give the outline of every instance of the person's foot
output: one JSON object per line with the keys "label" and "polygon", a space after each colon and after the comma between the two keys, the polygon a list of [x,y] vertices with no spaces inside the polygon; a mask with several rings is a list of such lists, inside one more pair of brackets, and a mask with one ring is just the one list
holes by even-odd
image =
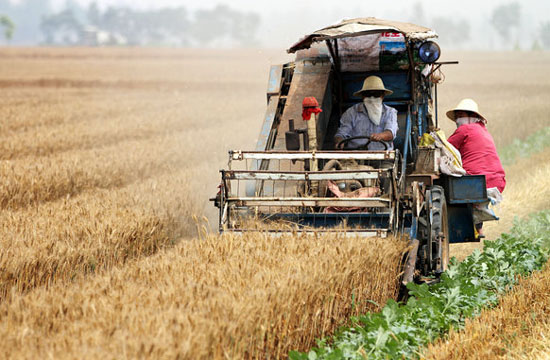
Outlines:
{"label": "person's foot", "polygon": [[478,239],[484,239],[485,237],[483,230],[481,226],[476,225],[475,228],[475,238]]}

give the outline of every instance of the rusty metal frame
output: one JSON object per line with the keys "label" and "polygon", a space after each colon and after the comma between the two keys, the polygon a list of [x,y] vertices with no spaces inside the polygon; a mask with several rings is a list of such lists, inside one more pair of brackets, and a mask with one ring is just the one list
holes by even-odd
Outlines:
{"label": "rusty metal frame", "polygon": [[223,180],[263,180],[286,181],[301,181],[342,180],[364,180],[377,179],[381,176],[388,176],[391,170],[378,169],[374,170],[346,170],[324,171],[280,171],[258,170],[221,170]]}
{"label": "rusty metal frame", "polygon": [[324,151],[320,152],[310,151],[249,151],[233,150],[229,152],[229,160],[239,161],[246,160],[317,160],[329,160],[333,159],[342,160],[395,160],[395,151]]}
{"label": "rusty metal frame", "polygon": [[266,230],[246,229],[228,229],[224,230],[232,234],[241,235],[248,233],[266,233],[273,237],[280,237],[288,234],[292,234],[296,233],[310,235],[332,233],[341,235],[347,238],[377,237],[382,238],[387,238],[389,230],[387,229],[374,229],[370,230],[358,229],[346,229],[344,233],[341,229],[331,229],[331,228],[319,230],[300,229],[294,230],[286,230],[270,229]]}
{"label": "rusty metal frame", "polygon": [[[361,208],[365,214],[383,212],[387,210],[390,220],[390,229],[357,229],[354,233],[358,236],[374,236],[385,237],[389,231],[395,228],[397,205],[392,199],[396,181],[392,178],[392,186],[389,197],[353,198],[346,198],[292,195],[288,196],[275,195],[267,196],[259,194],[243,196],[236,194],[231,195],[231,181],[273,181],[277,182],[296,181],[308,184],[312,181],[345,180],[374,180],[383,177],[390,177],[397,169],[397,162],[398,152],[394,151],[289,151],[246,151],[234,150],[229,152],[229,169],[221,171],[224,191],[222,202],[222,208],[220,212],[220,231],[247,232],[246,228],[237,228],[233,225],[231,220],[233,212],[246,207],[256,213],[261,212],[265,209],[277,208],[308,213],[326,207]],[[251,170],[231,169],[232,162],[261,162],[273,160],[300,161],[333,160],[331,159],[360,161],[364,160],[385,161],[389,160],[394,162],[393,168],[384,169],[313,171],[305,170],[301,171],[283,170]],[[255,228],[249,231],[257,231]]]}
{"label": "rusty metal frame", "polygon": [[350,198],[318,197],[236,197],[226,199],[227,202],[239,206],[280,206],[303,207],[326,207],[330,206],[347,207],[361,207],[384,208],[390,206],[391,200],[384,198]]}
{"label": "rusty metal frame", "polygon": [[411,83],[411,93],[412,97],[411,98],[412,102],[416,108],[417,101],[416,100],[417,96],[416,79],[416,73],[415,69],[416,65],[414,61],[414,58],[412,45],[409,41],[405,41],[406,44],[409,61],[409,67],[408,69],[410,77]]}

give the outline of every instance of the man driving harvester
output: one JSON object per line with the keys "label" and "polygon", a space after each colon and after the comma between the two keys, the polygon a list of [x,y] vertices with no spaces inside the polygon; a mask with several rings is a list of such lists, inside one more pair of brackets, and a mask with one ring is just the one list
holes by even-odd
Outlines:
{"label": "man driving harvester", "polygon": [[[368,150],[386,150],[385,144],[388,150],[393,150],[393,140],[396,135],[398,129],[397,118],[397,110],[382,103],[384,96],[392,94],[394,92],[385,88],[382,79],[377,76],[369,76],[364,81],[362,89],[355,93],[354,96],[360,96],[363,100],[362,102],[354,105],[345,111],[340,120],[340,125],[334,137],[336,149],[357,149],[366,145],[370,136],[370,142],[368,145]],[[366,137],[359,139],[345,140],[355,137]]]}
{"label": "man driving harvester", "polygon": [[[384,104],[383,99],[386,95],[390,95],[394,92],[385,88],[382,79],[377,76],[369,76],[364,81],[362,89],[354,93],[354,96],[362,97],[363,101],[354,105],[345,111],[340,120],[340,125],[334,137],[336,149],[364,149],[366,144],[368,150],[393,150],[393,141],[398,130],[397,117],[397,110]],[[392,161],[371,162],[367,161],[365,165],[378,166],[383,169],[391,168],[394,165]],[[381,180],[382,190],[385,194],[390,186],[390,179],[386,177]]]}

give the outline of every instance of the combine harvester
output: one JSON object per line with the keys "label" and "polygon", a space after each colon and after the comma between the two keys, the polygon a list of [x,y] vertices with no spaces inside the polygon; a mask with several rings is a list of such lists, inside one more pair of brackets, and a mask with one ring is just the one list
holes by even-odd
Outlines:
{"label": "combine harvester", "polygon": [[[221,171],[222,179],[218,195],[213,200],[219,209],[219,228],[221,232],[241,233],[256,230],[249,218],[259,219],[277,225],[269,230],[275,234],[287,231],[326,232],[345,231],[347,236],[367,237],[408,236],[411,243],[408,259],[404,265],[403,282],[434,280],[447,268],[449,260],[449,243],[479,241],[474,230],[473,205],[487,201],[485,176],[447,176],[440,171],[441,146],[421,144],[426,135],[438,130],[437,89],[441,65],[458,62],[437,62],[440,54],[439,46],[430,39],[438,37],[434,31],[414,24],[381,20],[374,18],[357,18],[310,33],[287,50],[297,55],[294,62],[271,67],[267,92],[267,110],[261,128],[255,151],[229,151],[229,167]],[[371,75],[377,75],[394,94],[384,97],[384,103],[398,110],[399,129],[393,142],[394,150],[368,151],[366,146],[335,151],[334,137],[343,111],[362,100],[352,94],[361,89],[364,79]],[[352,138],[344,140],[347,145]]]}

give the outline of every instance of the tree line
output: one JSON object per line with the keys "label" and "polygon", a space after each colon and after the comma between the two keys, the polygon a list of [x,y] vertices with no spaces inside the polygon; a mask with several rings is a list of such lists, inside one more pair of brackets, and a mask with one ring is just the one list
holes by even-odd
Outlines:
{"label": "tree line", "polygon": [[209,10],[199,10],[192,16],[183,6],[162,8],[149,10],[139,10],[128,7],[111,6],[102,11],[94,1],[84,10],[77,3],[59,12],[43,17],[40,27],[44,35],[44,43],[49,44],[74,45],[85,44],[85,42],[105,42],[96,45],[162,45],[185,46],[209,46],[217,42],[234,46],[248,46],[255,45],[255,35],[260,23],[259,15],[237,11],[226,5],[219,5]]}
{"label": "tree line", "polygon": [[[42,14],[36,23],[36,11],[27,12],[28,18],[21,16],[38,0],[27,0],[15,5],[7,0],[0,0],[0,14],[10,14],[0,18],[0,26],[4,25],[4,21],[14,23],[23,22],[29,29],[29,23],[34,21],[34,27],[41,36],[39,40],[35,38],[35,43],[50,45],[121,45],[140,46],[144,45],[197,46],[257,46],[256,34],[260,24],[260,16],[255,13],[238,11],[226,5],[219,5],[211,9],[201,10],[191,13],[183,6],[141,10],[125,6],[111,6],[102,10],[95,1],[85,8],[74,0],[67,0],[64,9],[52,13],[47,2],[41,1]],[[6,34],[13,34],[13,26],[5,26]]]}
{"label": "tree line", "polygon": [[0,15],[0,25],[4,30],[4,36],[6,40],[11,40],[12,37],[15,30],[15,25],[11,19],[7,16],[3,15]]}
{"label": "tree line", "polygon": [[[102,9],[94,1],[87,7],[74,0],[66,0],[64,9],[53,12],[49,1],[41,0],[23,0],[16,2],[8,0],[0,0],[0,29],[7,40],[12,39],[16,44],[29,45],[43,44],[50,45],[161,45],[195,47],[205,47],[262,46],[256,37],[262,20],[258,14],[236,10],[226,5],[219,5],[211,9],[198,10],[192,13],[183,6],[144,10],[121,6],[112,6]],[[522,14],[521,3],[514,1],[495,7],[488,18],[483,20],[493,30],[503,48],[516,49],[525,48],[525,41],[532,41],[526,46],[534,49],[550,49],[550,21],[539,23],[535,32],[528,34],[520,34],[520,24],[527,19]],[[477,37],[489,36],[481,33],[472,34],[471,24],[468,20],[453,16],[427,16],[421,2],[415,2],[408,18],[412,22],[434,28],[440,36],[439,41],[445,48],[464,47],[476,42]]]}
{"label": "tree line", "polygon": [[[447,46],[460,45],[467,43],[471,38],[471,30],[470,23],[464,19],[453,17],[438,16],[428,19],[420,2],[416,2],[413,6],[411,14],[411,21],[420,24],[427,24],[438,32],[440,44]],[[520,2],[511,2],[494,7],[492,12],[490,18],[486,19],[498,36],[504,48],[519,50],[521,48],[520,43],[522,37],[520,33],[520,24],[523,19]],[[531,48],[537,50],[543,48],[550,49],[550,20],[539,24],[537,31],[533,34],[523,35],[523,40],[528,39],[532,40]],[[473,35],[476,36],[486,36],[486,34]]]}

